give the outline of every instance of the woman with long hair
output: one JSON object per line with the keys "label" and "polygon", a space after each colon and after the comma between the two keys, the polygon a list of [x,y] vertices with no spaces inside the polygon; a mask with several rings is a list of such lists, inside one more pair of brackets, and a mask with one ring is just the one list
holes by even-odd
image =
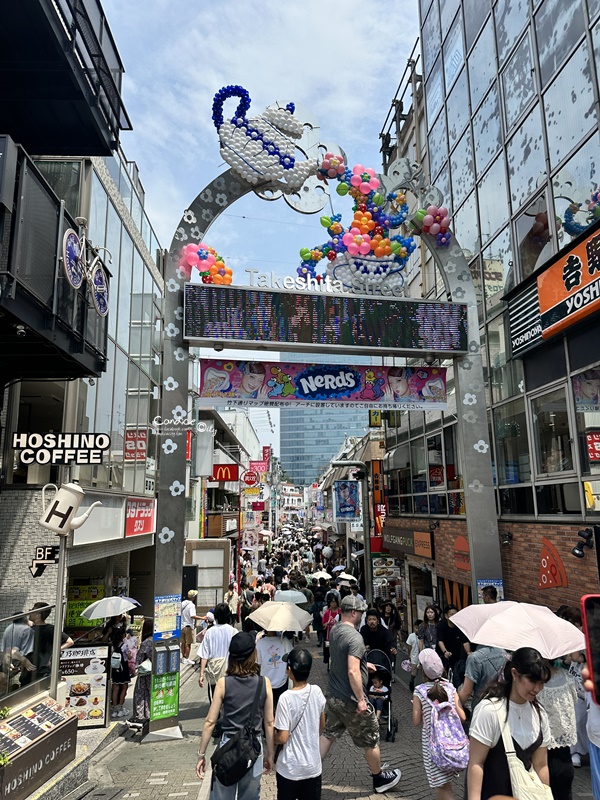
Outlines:
{"label": "woman with long hair", "polygon": [[[133,697],[134,716],[131,721],[133,724],[142,722],[150,718],[150,704],[151,672],[141,674],[138,673],[135,685]],[[136,656],[136,666],[138,666],[148,659],[152,660],[153,644],[153,632],[154,628],[152,620],[144,620],[142,628],[141,639],[141,643]]]}
{"label": "woman with long hair", "polygon": [[229,647],[229,657],[226,675],[218,680],[203,730],[198,755],[196,772],[200,780],[204,778],[206,766],[206,751],[222,708],[222,734],[219,746],[223,746],[229,739],[244,728],[251,712],[257,690],[260,682],[258,710],[252,722],[256,735],[261,736],[264,728],[266,748],[246,774],[234,785],[226,787],[213,775],[209,800],[233,800],[237,797],[246,800],[257,800],[260,796],[260,783],[263,770],[268,773],[273,765],[273,743],[274,729],[273,696],[269,679],[260,676],[260,669],[256,659],[255,637],[251,633],[239,632],[232,638]]}
{"label": "woman with long hair", "polygon": [[554,800],[571,800],[574,771],[570,749],[577,741],[577,729],[576,712],[577,692],[574,678],[570,674],[561,659],[550,664],[551,677],[539,695],[538,699],[548,715],[552,740],[548,750],[548,759],[550,782]]}
{"label": "woman with long hair", "polygon": [[423,623],[419,628],[417,634],[419,641],[420,650],[427,648],[436,649],[438,640],[437,631],[437,627],[440,620],[440,615],[435,605],[430,604],[425,607]]}
{"label": "woman with long hair", "polygon": [[548,753],[551,737],[547,714],[538,702],[536,697],[551,677],[550,668],[538,651],[532,648],[525,647],[516,650],[506,663],[503,672],[504,681],[495,681],[489,684],[484,696],[475,709],[470,728],[470,756],[467,774],[467,800],[485,800],[495,795],[513,795],[508,764],[502,740],[502,728],[507,723],[517,755],[527,769],[533,768],[543,783],[549,786]]}

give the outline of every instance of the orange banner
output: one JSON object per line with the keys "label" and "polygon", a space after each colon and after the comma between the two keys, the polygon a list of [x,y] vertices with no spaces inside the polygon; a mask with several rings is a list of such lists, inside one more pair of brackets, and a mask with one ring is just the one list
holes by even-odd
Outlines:
{"label": "orange banner", "polygon": [[600,306],[600,232],[596,231],[558,258],[548,269],[538,276],[537,280],[542,331],[542,337],[547,339],[598,310]]}

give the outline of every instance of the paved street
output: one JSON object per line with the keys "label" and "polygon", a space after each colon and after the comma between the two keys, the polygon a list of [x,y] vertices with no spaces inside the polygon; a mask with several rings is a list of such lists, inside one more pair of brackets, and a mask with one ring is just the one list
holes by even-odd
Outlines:
{"label": "paved street", "polygon": [[[199,690],[195,672],[187,666],[184,673],[184,682],[181,694],[181,719],[184,735],[183,741],[141,744],[139,738],[128,733],[102,753],[90,771],[90,781],[118,791],[109,794],[124,800],[156,800],[160,798],[179,798],[183,800],[201,800],[208,796],[209,779],[202,783],[195,776],[196,755],[207,704],[206,690]],[[394,713],[400,725],[395,743],[381,742],[383,761],[402,769],[403,777],[397,789],[390,793],[394,797],[418,800],[432,797],[433,793],[427,785],[421,757],[420,730],[413,728],[410,718],[410,695],[407,685],[400,680],[393,687]],[[374,798],[380,796],[372,793],[370,777],[363,757],[346,735],[333,749],[323,768],[323,800]],[[592,797],[589,768],[584,767],[576,771],[573,799]],[[315,657],[311,681],[326,689],[327,673],[314,643],[309,646]],[[274,800],[276,793],[275,777],[270,775],[263,778],[261,800]],[[462,797],[462,777],[456,787],[456,798]]]}

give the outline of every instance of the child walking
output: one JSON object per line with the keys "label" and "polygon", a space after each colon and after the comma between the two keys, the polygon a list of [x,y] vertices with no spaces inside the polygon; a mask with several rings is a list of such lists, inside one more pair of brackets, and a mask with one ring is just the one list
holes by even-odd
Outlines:
{"label": "child walking", "polygon": [[451,781],[468,763],[468,741],[461,726],[466,717],[455,688],[444,676],[445,672],[441,659],[433,649],[427,648],[420,652],[418,659],[427,682],[416,687],[413,696],[413,724],[422,726],[422,748],[424,765],[429,786],[436,790],[436,800],[452,800],[453,796]]}
{"label": "child walking", "polygon": [[419,663],[419,640],[417,634],[418,630],[422,624],[423,620],[417,619],[413,626],[413,632],[409,634],[406,640],[406,643],[410,648],[411,678],[409,684],[410,690],[414,692],[415,684],[415,679],[417,675]]}

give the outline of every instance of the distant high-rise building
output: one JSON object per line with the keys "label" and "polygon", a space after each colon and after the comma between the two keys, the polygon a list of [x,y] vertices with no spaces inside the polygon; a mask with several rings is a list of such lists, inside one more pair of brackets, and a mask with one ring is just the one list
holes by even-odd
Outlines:
{"label": "distant high-rise building", "polygon": [[[363,436],[368,426],[368,411],[364,409],[345,409],[341,406],[337,408],[282,408],[280,412],[280,457],[282,465],[295,485],[307,485],[314,481],[335,455],[347,436]],[[369,364],[373,362],[370,357],[326,356],[311,357],[307,358],[305,354],[286,354],[286,360],[293,362],[301,362],[308,361],[322,363],[342,364],[350,361],[354,364]]]}

